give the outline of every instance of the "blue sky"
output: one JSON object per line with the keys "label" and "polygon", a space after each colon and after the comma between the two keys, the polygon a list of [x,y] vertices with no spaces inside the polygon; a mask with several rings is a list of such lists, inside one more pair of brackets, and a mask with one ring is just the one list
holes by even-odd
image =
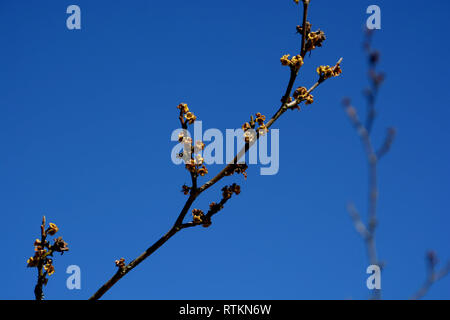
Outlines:
{"label": "blue sky", "polygon": [[[299,39],[295,32],[301,12],[291,1],[115,1],[0,1],[0,178],[0,209],[7,253],[4,259],[1,299],[32,299],[36,270],[26,269],[26,260],[33,252],[33,241],[38,235],[42,214],[57,224],[70,247],[68,254],[55,259],[56,272],[45,289],[47,299],[86,299],[115,272],[114,260],[121,257],[131,260],[169,229],[186,199],[178,190],[190,180],[185,170],[170,161],[170,133],[178,127],[176,104],[186,101],[206,128],[238,128],[254,112],[273,115],[288,80],[288,70],[279,64],[280,55],[298,52]],[[311,1],[310,21],[327,34],[327,42],[307,59],[296,85],[310,86],[316,79],[315,67],[332,63],[344,56],[343,75],[324,84],[314,94],[316,103],[300,112],[288,112],[273,126],[280,129],[280,172],[273,176],[260,176],[258,166],[250,166],[248,180],[233,176],[204,193],[194,206],[205,209],[210,201],[220,201],[220,187],[237,181],[243,192],[231,200],[209,228],[189,229],[175,236],[168,244],[120,281],[104,298],[114,299],[366,299],[369,293],[365,286],[367,261],[364,247],[346,212],[346,201],[353,200],[362,211],[366,208],[366,165],[361,145],[340,105],[341,97],[350,96],[363,115],[365,106],[361,93],[366,85],[366,63],[361,47],[367,5],[378,4],[382,12],[382,29],[376,32],[374,45],[383,53],[380,68],[388,74],[378,102],[379,116],[374,127],[374,142],[381,144],[387,126],[395,126],[399,132],[391,153],[379,165],[380,190],[378,244],[380,258],[387,263],[381,282],[385,299],[408,298],[421,284],[425,275],[425,250],[436,249],[443,262],[450,259],[448,191],[450,187],[449,119],[448,60],[448,1],[438,1],[432,6],[423,5],[423,1]],[[72,3],[82,7],[82,30],[71,31],[66,28],[66,9]],[[82,290],[66,290],[67,265],[78,264],[82,273]],[[450,276],[434,286],[427,298],[450,299]],[[210,166],[211,175],[219,171],[222,166]]]}

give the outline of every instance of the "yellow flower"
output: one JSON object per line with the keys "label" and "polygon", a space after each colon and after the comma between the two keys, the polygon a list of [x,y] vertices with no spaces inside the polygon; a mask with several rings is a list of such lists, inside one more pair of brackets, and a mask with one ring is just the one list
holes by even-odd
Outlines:
{"label": "yellow flower", "polygon": [[246,124],[245,122],[243,126],[242,124],[242,130],[245,131],[246,131],[252,127],[250,125],[247,121]]}
{"label": "yellow flower", "polygon": [[178,135],[178,140],[179,142],[183,142],[184,138],[185,138],[185,134],[184,132],[180,132]]}
{"label": "yellow flower", "polygon": [[239,195],[241,191],[240,186],[236,184],[234,184],[231,186],[231,190],[237,195]]}
{"label": "yellow flower", "polygon": [[259,125],[263,125],[266,118],[265,116],[260,113],[256,113],[256,123],[257,121]]}
{"label": "yellow flower", "polygon": [[202,210],[198,209],[193,209],[192,213],[193,217],[193,222],[198,224],[202,223],[204,216],[204,214]]}
{"label": "yellow flower", "polygon": [[182,111],[182,113],[186,113],[189,112],[189,108],[188,108],[187,104],[183,103],[180,104],[176,107]]}
{"label": "yellow flower", "polygon": [[309,94],[310,95],[306,96],[305,100],[305,104],[308,105],[312,104],[314,102],[313,97],[313,95]]}
{"label": "yellow flower", "polygon": [[45,263],[44,268],[45,270],[49,276],[53,274],[54,274],[55,270],[55,269],[51,262],[50,262],[46,264]]}
{"label": "yellow flower", "polygon": [[119,268],[121,269],[125,267],[125,259],[123,258],[118,259],[120,260],[115,260],[115,265]]}
{"label": "yellow flower", "polygon": [[189,124],[195,123],[193,122],[196,120],[196,116],[191,112],[187,112],[185,115],[186,120],[188,120]]}
{"label": "yellow flower", "polygon": [[244,139],[246,143],[249,143],[254,141],[256,137],[256,134],[254,130],[248,130],[244,132]]}
{"label": "yellow flower", "polygon": [[223,199],[230,199],[233,193],[233,190],[229,188],[231,187],[225,186],[226,187],[222,188],[222,195]]}
{"label": "yellow flower", "polygon": [[57,231],[58,233],[59,228],[55,225],[57,224],[51,223],[49,223],[49,227],[47,232],[48,232],[49,235],[54,235]]}
{"label": "yellow flower", "polygon": [[205,148],[205,144],[201,141],[197,141],[194,148],[195,152],[197,152],[201,151]]}
{"label": "yellow flower", "polygon": [[189,159],[189,160],[185,165],[186,169],[191,172],[194,173],[195,171],[195,161],[193,159]]}
{"label": "yellow flower", "polygon": [[208,172],[207,168],[203,165],[198,171],[198,174],[201,176],[203,176],[207,174]]}
{"label": "yellow flower", "polygon": [[188,148],[186,149],[190,149],[189,147],[192,143],[192,139],[191,137],[187,137],[185,136],[182,141],[185,145]]}
{"label": "yellow flower", "polygon": [[34,243],[35,249],[35,251],[38,251],[43,249],[44,248],[41,242],[41,240],[37,239],[36,239]]}
{"label": "yellow flower", "polygon": [[305,97],[307,94],[307,89],[304,87],[300,87],[298,88],[297,88],[293,94],[294,99],[297,99]]}
{"label": "yellow flower", "polygon": [[341,70],[340,65],[341,64],[337,63],[334,68],[334,76],[337,76],[341,74],[342,72],[342,68]]}
{"label": "yellow flower", "polygon": [[320,30],[319,30],[315,32],[311,32],[308,34],[308,38],[309,44],[308,42],[309,50],[312,50],[316,48],[316,47],[320,47],[322,46],[322,42],[326,39],[324,32]]}
{"label": "yellow flower", "polygon": [[299,55],[295,56],[291,59],[291,66],[297,69],[299,69],[304,63],[303,58]]}
{"label": "yellow flower", "polygon": [[268,129],[265,124],[261,124],[263,125],[260,125],[258,129],[259,135],[263,135],[268,132]]}
{"label": "yellow flower", "polygon": [[285,66],[290,66],[290,62],[291,64],[289,57],[290,56],[288,53],[287,55],[283,55],[281,59],[280,60],[282,65]]}
{"label": "yellow flower", "polygon": [[303,65],[303,58],[299,55],[295,56],[290,59],[289,58],[290,55],[284,55],[280,60],[283,66],[290,66],[291,68],[298,69]]}
{"label": "yellow flower", "polygon": [[320,79],[325,80],[329,78],[339,76],[342,72],[339,62],[334,67],[326,66],[319,66],[316,70],[320,77]]}
{"label": "yellow flower", "polygon": [[[294,99],[296,99],[298,103],[303,102],[301,101],[306,101],[305,104],[308,105],[313,103],[313,97],[308,91],[305,87],[300,87],[296,89],[293,95]],[[299,109],[298,104],[296,108]]]}
{"label": "yellow flower", "polygon": [[27,261],[27,266],[30,267],[36,267],[38,265],[39,259],[35,257],[30,257]]}
{"label": "yellow flower", "polygon": [[202,165],[204,161],[204,158],[199,154],[197,155],[195,161],[196,159],[196,164],[198,165]]}

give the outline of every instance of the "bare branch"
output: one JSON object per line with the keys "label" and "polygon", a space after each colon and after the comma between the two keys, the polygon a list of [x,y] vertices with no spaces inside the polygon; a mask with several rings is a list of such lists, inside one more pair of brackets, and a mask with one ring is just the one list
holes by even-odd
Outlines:
{"label": "bare branch", "polygon": [[396,135],[396,129],[394,128],[388,128],[386,136],[383,144],[376,154],[377,154],[377,158],[380,159],[384,156],[389,152]]}
{"label": "bare branch", "polygon": [[[185,223],[184,220],[193,203],[200,194],[215,184],[223,178],[236,172],[243,171],[239,166],[238,162],[259,138],[260,135],[258,131],[255,139],[246,143],[244,148],[238,153],[232,162],[228,164],[213,178],[197,189],[197,175],[195,170],[191,171],[192,184],[191,188],[185,186],[184,191],[189,191],[189,197],[171,229],[137,258],[125,266],[123,260],[118,270],[90,299],[95,300],[100,298],[118,281],[158,249],[177,233],[182,230],[200,225],[209,226],[211,217],[217,213],[231,196],[229,192],[237,194],[240,192],[235,185],[222,189],[223,197],[219,204],[211,203],[210,209],[205,216],[201,210],[195,209],[194,221]],[[321,42],[325,39],[323,32],[318,32],[321,37],[317,37],[316,42],[310,42],[311,46],[305,47],[306,39],[308,35],[307,28],[308,24],[307,19],[307,13],[309,4],[309,0],[303,0],[303,14],[302,35],[300,55],[295,57],[296,61],[295,65],[291,65],[290,78],[279,109],[265,125],[268,130],[281,115],[287,110],[301,103],[305,100],[301,98],[291,101],[290,96],[294,86],[300,68],[303,63],[303,58],[307,51],[314,49],[317,46],[321,46]],[[339,65],[342,60],[342,57],[335,67],[326,70],[332,73],[325,77],[321,76],[317,82],[308,90],[308,94],[328,78],[338,75],[341,71]],[[188,124],[183,117],[188,115],[183,109],[187,109],[187,105],[180,105],[180,112],[179,119],[182,128],[186,130]],[[192,113],[189,118],[195,121],[195,117]]]}
{"label": "bare branch", "polygon": [[347,209],[352,220],[354,224],[356,230],[361,236],[365,241],[370,237],[370,235],[363,221],[362,220],[360,215],[353,203],[349,203],[347,207]]}
{"label": "bare branch", "polygon": [[[382,81],[382,77],[375,70],[379,57],[378,53],[372,50],[370,45],[371,37],[371,33],[369,33],[365,44],[365,48],[369,56],[369,72],[372,88],[367,90],[366,95],[368,107],[368,112],[365,126],[361,121],[358,116],[356,109],[352,106],[350,99],[344,99],[343,104],[344,109],[363,144],[368,165],[368,223],[364,224],[359,214],[353,206],[349,206],[349,211],[356,229],[361,235],[365,242],[368,258],[371,265],[377,265],[381,268],[383,267],[378,258],[375,235],[378,222],[377,217],[378,186],[377,181],[377,176],[378,154],[375,150],[370,136],[376,114],[375,105],[375,99]],[[390,149],[393,139],[392,133],[385,142],[385,145],[379,150],[382,150],[381,156]],[[381,290],[374,290],[373,295],[373,299],[381,299]]]}
{"label": "bare branch", "polygon": [[437,256],[434,251],[429,251],[427,254],[426,259],[428,263],[428,269],[426,279],[424,283],[420,289],[409,299],[414,300],[418,300],[423,298],[429,291],[433,284],[434,284],[446,276],[450,273],[450,261],[443,267],[439,270],[436,270],[436,266],[438,262]]}

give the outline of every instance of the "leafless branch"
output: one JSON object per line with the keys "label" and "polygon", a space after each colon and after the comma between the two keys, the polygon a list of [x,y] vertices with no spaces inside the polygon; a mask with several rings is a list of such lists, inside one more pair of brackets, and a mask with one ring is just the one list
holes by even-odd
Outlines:
{"label": "leafless branch", "polygon": [[54,223],[49,223],[49,227],[46,227],[46,219],[44,215],[40,227],[40,232],[41,236],[40,239],[36,239],[34,243],[34,255],[27,260],[27,267],[33,268],[37,268],[37,283],[34,290],[35,298],[37,300],[43,300],[44,298],[43,287],[48,283],[48,276],[51,276],[55,271],[53,263],[53,254],[57,252],[61,253],[61,255],[69,249],[66,242],[61,237],[55,238],[52,245],[48,239],[48,237],[56,234],[59,229]]}
{"label": "leafless branch", "polygon": [[353,203],[349,203],[347,207],[347,209],[351,217],[354,224],[355,228],[364,240],[365,240],[369,239],[370,235],[359,213]]}
{"label": "leafless branch", "polygon": [[394,128],[388,128],[386,136],[383,144],[376,154],[378,159],[380,159],[389,152],[396,135],[396,129]]}
{"label": "leafless branch", "polygon": [[[376,115],[375,103],[379,88],[384,78],[381,73],[377,73],[376,66],[379,59],[379,53],[371,48],[371,41],[372,33],[368,31],[366,41],[364,45],[369,58],[369,76],[371,87],[366,90],[366,94],[368,109],[365,125],[359,118],[356,110],[352,105],[350,99],[344,99],[343,104],[344,109],[357,133],[360,138],[363,145],[368,166],[368,204],[367,223],[364,223],[360,215],[353,204],[348,206],[348,210],[356,229],[365,242],[369,261],[371,265],[378,265],[381,269],[383,266],[378,257],[376,246],[376,230],[378,222],[377,217],[378,188],[377,177],[377,168],[379,159],[389,151],[394,139],[395,133],[395,129],[389,129],[388,134],[382,147],[376,152],[373,146],[371,137],[371,133]],[[381,299],[381,290],[374,289],[373,299]]]}
{"label": "leafless branch", "polygon": [[[258,132],[255,140],[247,142],[244,147],[236,156],[233,161],[228,164],[214,177],[200,187],[197,187],[197,175],[191,172],[192,182],[192,187],[185,187],[189,192],[189,197],[170,230],[152,245],[138,257],[126,265],[120,265],[118,271],[89,299],[94,300],[101,298],[118,281],[163,245],[171,238],[181,230],[201,225],[205,226],[209,226],[211,217],[217,213],[231,196],[229,193],[231,189],[234,194],[240,193],[234,185],[222,189],[223,193],[223,198],[218,204],[212,203],[210,209],[205,216],[201,210],[194,209],[194,222],[184,223],[185,218],[192,205],[199,195],[214,185],[226,176],[230,175],[239,169],[238,161],[242,158],[254,143],[259,139],[260,133]],[[303,0],[303,12],[302,25],[297,27],[301,34],[301,44],[300,55],[296,57],[289,61],[291,70],[290,77],[285,93],[281,100],[281,106],[268,122],[265,126],[269,129],[281,115],[289,109],[298,108],[298,105],[304,101],[311,104],[312,100],[311,92],[327,79],[337,75],[341,72],[339,64],[342,60],[342,57],[334,67],[324,67],[323,71],[318,80],[305,94],[299,95],[293,100],[290,97],[301,66],[306,53],[317,47],[321,47],[321,43],[325,38],[324,34],[320,30],[316,32],[310,32],[311,25],[307,20],[308,8],[310,0]],[[181,127],[186,130],[187,125],[180,108],[180,116],[179,116]]]}
{"label": "leafless branch", "polygon": [[411,300],[418,300],[424,297],[428,292],[432,286],[434,284],[446,276],[450,273],[450,260],[446,265],[440,269],[436,271],[436,267],[438,263],[438,259],[436,253],[433,251],[428,251],[426,258],[428,267],[427,270],[427,274],[426,279],[424,283],[420,289],[411,297]]}

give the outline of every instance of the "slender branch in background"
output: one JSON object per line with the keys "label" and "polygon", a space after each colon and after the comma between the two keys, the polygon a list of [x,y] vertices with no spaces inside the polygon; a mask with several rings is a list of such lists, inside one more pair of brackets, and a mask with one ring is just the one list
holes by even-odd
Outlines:
{"label": "slender branch in background", "polygon": [[379,161],[384,155],[385,155],[388,153],[395,138],[396,133],[396,129],[394,128],[388,128],[387,131],[387,133],[383,144],[380,149],[376,152],[376,155]]}
{"label": "slender branch in background", "polygon": [[375,50],[371,47],[374,31],[375,30],[366,30],[366,38],[363,47],[368,57],[369,69],[368,73],[369,81],[369,87],[365,90],[365,94],[367,102],[367,110],[366,123],[365,127],[370,135],[372,130],[375,119],[377,115],[376,106],[376,102],[379,90],[381,84],[384,80],[385,76],[383,72],[377,72],[376,68],[380,58],[380,54],[379,51]]}
{"label": "slender branch in background", "polygon": [[427,274],[426,279],[424,283],[420,289],[411,297],[411,300],[417,300],[423,298],[428,292],[432,285],[446,276],[450,273],[450,261],[443,267],[439,270],[435,270],[438,263],[439,263],[437,255],[434,251],[429,251],[426,256],[427,268]]}
{"label": "slender branch in background", "polygon": [[[291,96],[299,71],[304,62],[304,58],[307,52],[311,52],[315,48],[320,47],[325,39],[324,33],[319,30],[312,33],[311,25],[307,20],[308,7],[311,0],[303,0],[303,12],[302,25],[297,27],[297,31],[301,36],[301,43],[300,54],[289,58],[288,54],[281,58],[282,65],[290,67],[290,78],[286,89],[281,101],[281,106],[268,122],[264,123],[266,117],[258,113],[247,122],[243,126],[245,142],[245,146],[236,156],[233,161],[228,164],[212,179],[197,188],[197,177],[206,174],[207,170],[205,166],[200,167],[203,161],[201,157],[194,158],[193,154],[201,148],[202,142],[198,142],[192,147],[192,140],[184,134],[180,134],[180,141],[188,148],[181,155],[186,163],[186,168],[190,171],[192,179],[192,187],[184,186],[182,190],[189,197],[174,224],[169,231],[139,256],[128,264],[122,259],[116,261],[117,271],[90,299],[95,300],[100,298],[118,281],[163,245],[172,237],[181,230],[201,225],[207,227],[211,225],[211,218],[220,211],[233,194],[240,194],[240,187],[235,184],[222,188],[222,200],[218,203],[211,203],[209,211],[205,214],[199,209],[192,210],[193,221],[184,223],[185,218],[192,205],[198,196],[225,177],[236,173],[246,175],[247,164],[238,162],[258,139],[262,135],[266,133],[279,117],[289,109],[300,109],[299,105],[303,102],[310,104],[314,101],[311,92],[327,79],[337,76],[341,73],[340,65],[342,57],[334,67],[326,66],[320,66],[317,70],[320,79],[308,90],[302,86],[296,89],[292,98]],[[188,125],[193,123],[196,118],[185,103],[178,106],[180,110],[179,119],[183,130],[187,131]],[[256,129],[256,133],[254,136],[250,133]],[[298,4],[300,0],[293,0]]]}
{"label": "slender branch in background", "polygon": [[355,228],[364,240],[367,241],[368,238],[369,240],[370,235],[361,217],[361,216],[353,203],[349,203],[347,209],[351,217],[354,224]]}
{"label": "slender branch in background", "polygon": [[[377,265],[382,269],[383,265],[379,260],[376,245],[376,231],[378,222],[377,217],[378,187],[377,179],[379,159],[389,151],[395,137],[395,129],[389,129],[387,136],[381,148],[377,151],[374,149],[371,137],[371,133],[376,115],[376,108],[375,103],[379,88],[384,79],[384,74],[377,72],[376,69],[380,57],[379,52],[371,48],[372,31],[367,31],[366,41],[363,46],[368,55],[369,65],[369,81],[371,85],[365,92],[368,107],[365,125],[359,118],[356,110],[352,105],[350,99],[344,99],[343,106],[350,120],[361,140],[365,151],[366,158],[368,165],[368,202],[367,223],[364,223],[360,215],[353,204],[348,205],[348,210],[356,229],[365,242],[368,257],[370,265]],[[375,289],[372,296],[373,299],[381,299],[381,289]]]}
{"label": "slender branch in background", "polygon": [[[346,98],[343,102],[343,107],[362,142],[368,164],[368,220],[365,224],[354,204],[350,203],[347,208],[354,224],[355,228],[365,242],[368,258],[371,265],[377,265],[382,269],[384,264],[379,261],[376,246],[376,230],[378,222],[377,217],[378,188],[377,177],[379,161],[389,152],[396,135],[396,128],[388,128],[384,141],[380,148],[376,151],[372,144],[371,133],[377,113],[375,102],[381,85],[385,77],[383,73],[377,72],[376,68],[380,58],[379,52],[371,48],[373,31],[367,31],[364,48],[368,55],[370,88],[366,89],[365,94],[367,101],[367,114],[365,124],[359,119],[356,109],[352,105],[350,99]],[[436,271],[437,257],[435,253],[431,251],[427,254],[428,268],[428,272],[426,280],[423,286],[411,299],[419,299],[423,297],[434,283],[450,273],[450,262],[440,270]],[[372,299],[381,299],[381,290],[374,289]]]}

